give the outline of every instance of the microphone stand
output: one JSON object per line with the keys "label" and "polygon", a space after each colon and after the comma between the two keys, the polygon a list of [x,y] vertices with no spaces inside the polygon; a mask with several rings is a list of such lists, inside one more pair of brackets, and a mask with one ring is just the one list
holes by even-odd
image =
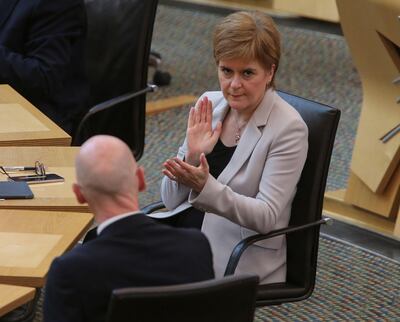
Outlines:
{"label": "microphone stand", "polygon": [[389,140],[397,134],[400,133],[400,123],[397,125],[380,138],[380,140],[384,143],[388,142]]}
{"label": "microphone stand", "polygon": [[156,91],[158,87],[152,84],[148,84],[146,88],[143,89],[136,92],[127,93],[98,104],[91,108],[85,115],[80,122],[77,129],[73,140],[72,145],[77,145],[80,135],[84,125],[90,117],[97,113],[134,98],[147,93],[148,92],[152,92]]}

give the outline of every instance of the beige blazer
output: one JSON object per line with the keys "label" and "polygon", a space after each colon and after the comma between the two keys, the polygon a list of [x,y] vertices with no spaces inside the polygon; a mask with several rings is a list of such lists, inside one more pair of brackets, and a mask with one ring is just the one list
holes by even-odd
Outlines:
{"label": "beige blazer", "polygon": [[[202,230],[209,239],[213,253],[215,276],[222,277],[232,250],[237,243],[244,238],[257,233],[264,233],[287,226],[290,218],[291,206],[296,190],[296,186],[303,168],[308,148],[308,130],[300,115],[273,90],[269,89],[248,123],[230,161],[217,179],[210,175],[201,193],[196,193],[185,186],[164,177],[161,186],[161,195],[164,203],[171,211],[161,216],[173,215],[191,206],[205,211],[205,215]],[[261,283],[283,282],[286,278],[286,241],[284,235],[255,244],[247,249],[240,260],[236,273],[254,273],[260,276]],[[219,120],[223,120],[229,108],[221,92],[207,92],[202,95],[207,96],[213,103],[213,128]],[[186,151],[186,140],[179,149],[178,157],[183,159]]]}

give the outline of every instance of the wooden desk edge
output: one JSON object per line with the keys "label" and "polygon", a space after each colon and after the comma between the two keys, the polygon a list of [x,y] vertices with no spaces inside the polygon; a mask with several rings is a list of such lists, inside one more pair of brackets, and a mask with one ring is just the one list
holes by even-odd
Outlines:
{"label": "wooden desk edge", "polygon": [[[33,287],[37,288],[38,287],[43,287],[45,284],[48,272],[49,266],[46,272],[41,276],[0,276],[0,283],[5,284],[9,284],[18,286]],[[71,241],[70,246],[66,249],[64,253],[68,251],[73,248],[84,235],[88,230],[93,222],[94,218],[93,219],[93,215],[89,221],[82,228],[79,234]],[[54,257],[53,259],[59,256],[62,256],[63,254]]]}
{"label": "wooden desk edge", "polygon": [[[396,223],[389,220],[381,216],[369,212],[345,202],[344,199],[345,190],[338,190],[336,191],[329,191],[325,193],[323,208],[323,212],[334,219],[348,223],[379,234],[392,239],[400,241],[400,235],[398,230],[397,232],[395,228]],[[399,216],[396,221],[400,222]]]}
{"label": "wooden desk edge", "polygon": [[0,317],[1,317],[6,314],[26,303],[34,299],[35,293],[36,292],[35,288],[29,288],[27,286],[27,293],[22,296],[16,300],[2,307],[0,307]]}

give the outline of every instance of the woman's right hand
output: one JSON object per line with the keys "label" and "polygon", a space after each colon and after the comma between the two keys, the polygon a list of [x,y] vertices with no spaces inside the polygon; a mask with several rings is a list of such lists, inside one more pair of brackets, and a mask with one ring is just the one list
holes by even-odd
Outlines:
{"label": "woman's right hand", "polygon": [[201,153],[207,154],[212,151],[221,133],[222,127],[222,123],[218,122],[214,130],[212,128],[212,104],[206,96],[199,101],[198,106],[191,108],[188,121],[186,137],[187,137],[187,152],[185,156],[185,161],[190,164],[198,166]]}

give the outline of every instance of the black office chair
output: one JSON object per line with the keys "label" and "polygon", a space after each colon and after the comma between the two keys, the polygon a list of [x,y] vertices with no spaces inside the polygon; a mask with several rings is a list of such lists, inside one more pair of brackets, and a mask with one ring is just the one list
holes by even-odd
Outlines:
{"label": "black office chair", "polygon": [[[286,282],[262,285],[258,287],[256,306],[263,306],[303,300],[310,296],[314,288],[317,262],[319,235],[319,226],[328,222],[329,218],[321,219],[324,194],[333,145],[341,111],[335,108],[283,92],[278,92],[280,96],[292,105],[301,115],[308,127],[309,133],[309,148],[307,157],[297,189],[296,195],[293,203],[289,227],[270,232],[270,233],[251,236],[241,241],[233,250],[224,275],[230,275],[234,273],[241,255],[249,245],[261,240],[270,238],[287,233],[287,275]],[[156,202],[141,209],[147,214],[164,207],[161,202]]]}
{"label": "black office chair", "polygon": [[254,316],[256,291],[259,280],[257,276],[243,275],[226,277],[221,279],[171,286],[126,288],[114,290],[111,297],[106,322],[112,322],[233,322],[252,322]]}
{"label": "black office chair", "polygon": [[[91,93],[91,99],[90,106],[96,106],[83,122],[74,137],[73,145],[79,145],[92,135],[99,134],[108,134],[116,136],[125,141],[134,152],[137,160],[142,155],[144,146],[146,92],[153,89],[147,85],[147,79],[150,49],[153,29],[158,0],[85,0],[88,24],[86,52],[86,64]],[[142,95],[124,95],[128,93],[135,93],[142,90]]]}
{"label": "black office chair", "polygon": [[307,157],[297,189],[296,195],[292,205],[289,227],[268,233],[251,236],[239,243],[232,253],[226,269],[225,275],[233,274],[241,255],[248,246],[258,241],[284,234],[287,234],[287,277],[285,283],[277,283],[259,286],[257,297],[257,306],[270,305],[303,300],[310,296],[314,288],[317,264],[319,233],[320,224],[324,223],[329,219],[321,219],[324,194],[332,150],[340,115],[340,110],[287,93],[279,92],[280,96],[292,105],[300,114],[308,127],[309,133],[309,148]]}

